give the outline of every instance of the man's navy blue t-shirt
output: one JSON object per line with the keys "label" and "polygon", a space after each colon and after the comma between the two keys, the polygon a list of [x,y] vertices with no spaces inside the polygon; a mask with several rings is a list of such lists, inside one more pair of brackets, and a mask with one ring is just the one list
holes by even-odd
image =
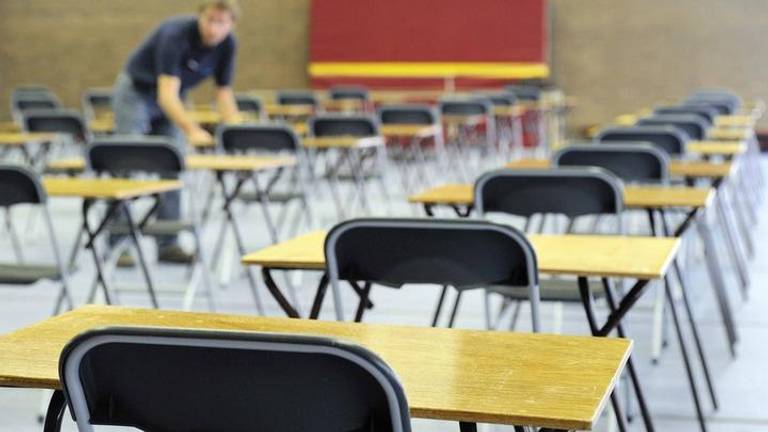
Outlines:
{"label": "man's navy blue t-shirt", "polygon": [[181,94],[209,76],[214,75],[217,86],[230,86],[233,77],[236,48],[236,42],[232,33],[217,46],[209,47],[203,45],[199,31],[197,17],[191,16],[172,17],[164,22],[132,53],[125,69],[137,86],[151,89],[156,87],[158,75],[178,76],[181,81]]}

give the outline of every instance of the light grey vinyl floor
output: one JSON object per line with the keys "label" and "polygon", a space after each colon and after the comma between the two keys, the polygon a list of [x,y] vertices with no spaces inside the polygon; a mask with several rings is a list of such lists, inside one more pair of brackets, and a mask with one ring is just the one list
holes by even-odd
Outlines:
{"label": "light grey vinyl floor", "polygon": [[[737,358],[732,359],[727,350],[724,334],[697,242],[689,241],[685,260],[690,282],[690,289],[722,406],[717,412],[712,410],[703,392],[711,432],[768,431],[768,312],[768,247],[768,220],[765,207],[760,210],[760,223],[752,228],[757,252],[750,264],[752,282],[749,301],[741,301],[733,268],[724,251],[722,268],[736,312],[741,339]],[[634,355],[658,430],[686,432],[698,430],[679,351],[670,327],[669,335],[670,343],[654,366],[651,362],[652,307],[654,290],[650,289],[639,305],[629,315],[629,330],[636,343]],[[438,287],[407,287],[401,290],[375,289],[372,296],[377,308],[368,313],[365,321],[428,325],[438,292]],[[52,306],[57,287],[49,282],[27,288],[0,288],[0,334],[47,318]],[[26,432],[42,429],[35,421],[41,407],[42,391],[0,388],[0,432]],[[50,260],[50,253],[39,217],[22,210],[14,214],[28,260]],[[232,282],[226,289],[216,289],[218,311],[236,313],[255,313],[253,300],[242,275],[233,263]],[[52,205],[57,233],[63,246],[69,248],[80,220],[78,200],[54,199]],[[239,213],[249,250],[269,244],[260,210],[255,207]],[[391,200],[389,210],[378,195],[374,195],[375,213],[405,216],[423,215],[422,210],[407,206],[397,180],[389,180]],[[469,292],[463,300],[457,323],[460,328],[483,328],[482,297],[479,292]],[[73,282],[77,302],[83,302],[93,277],[93,267],[89,255],[82,253]],[[583,311],[580,305],[565,305],[562,314],[562,333],[584,335],[587,331]],[[291,275],[305,312],[308,308],[318,274]],[[332,225],[335,215],[328,193],[324,193],[312,202],[321,228]],[[173,266],[154,266],[154,276],[160,282],[180,281],[185,272]],[[456,424],[413,419],[416,431],[457,431]],[[218,233],[220,215],[216,215],[209,225],[205,227],[205,247],[210,251]],[[126,305],[149,306],[144,292],[122,294],[119,301]],[[556,306],[543,305],[545,330],[552,331],[555,325]],[[0,259],[12,259],[12,254],[7,233],[0,229]],[[280,316],[281,311],[261,284],[260,291],[269,315]],[[177,295],[164,295],[160,298],[163,308],[180,308],[181,300]],[[121,270],[114,275],[119,282],[141,281],[135,271]],[[597,430],[609,430],[609,417],[603,415]],[[519,330],[528,331],[527,316],[522,314]],[[207,303],[200,297],[193,309],[204,310]],[[644,226],[644,216],[637,216],[633,222],[636,227]],[[643,430],[641,422],[637,418],[631,425],[632,430]],[[512,430],[504,427],[483,425],[484,430]],[[332,307],[324,309],[324,318],[331,319]],[[146,240],[147,249],[154,255],[153,241]],[[228,248],[231,258],[237,258],[231,243]],[[68,420],[64,430],[75,430],[74,425]],[[719,247],[724,245],[721,236],[716,232]],[[190,245],[190,238],[184,238],[183,243]],[[278,276],[278,283],[284,284],[282,277]]]}

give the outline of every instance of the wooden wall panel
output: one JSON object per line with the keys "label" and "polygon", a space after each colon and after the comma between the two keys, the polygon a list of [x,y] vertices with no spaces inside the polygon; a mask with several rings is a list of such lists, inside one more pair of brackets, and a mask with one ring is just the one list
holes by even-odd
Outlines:
{"label": "wooden wall panel", "polygon": [[[768,44],[768,4],[763,0],[552,0],[552,63],[555,81],[579,100],[579,107],[573,112],[571,125],[608,121],[615,115],[647,106],[665,95],[673,100],[700,86],[727,86],[749,97],[768,97]],[[131,50],[166,15],[195,10],[197,2],[192,0],[0,0],[0,117],[6,117],[10,88],[21,83],[45,83],[59,93],[68,105],[77,105],[81,90],[90,86],[109,86]],[[243,89],[306,86],[309,0],[241,0],[245,14],[237,30],[241,45],[236,85]]]}
{"label": "wooden wall panel", "polygon": [[[70,106],[78,106],[82,90],[89,87],[111,86],[117,73],[123,66],[129,54],[154,27],[167,16],[195,12],[198,2],[193,0],[166,0],[160,1],[132,0],[0,0],[0,114],[0,118],[8,116],[8,102],[11,89],[19,84],[40,83],[50,86]],[[241,0],[243,15],[236,31],[240,45],[235,87],[243,89],[258,88],[305,87],[307,82],[306,67],[308,52],[308,24],[309,0]],[[210,89],[203,89],[194,95],[196,100],[204,100],[210,95]]]}
{"label": "wooden wall panel", "polygon": [[764,42],[768,37],[768,3],[763,0],[578,0],[553,0],[553,78],[567,93],[577,97],[579,106],[572,114],[572,125],[609,121],[617,114],[635,111],[651,105],[666,95],[672,102],[701,86],[728,87],[747,97],[768,97],[768,46]]}

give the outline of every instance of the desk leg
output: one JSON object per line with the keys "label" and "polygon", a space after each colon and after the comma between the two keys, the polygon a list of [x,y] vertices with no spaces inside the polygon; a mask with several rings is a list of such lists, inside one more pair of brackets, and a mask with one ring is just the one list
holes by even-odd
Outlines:
{"label": "desk leg", "polygon": [[[711,377],[708,364],[699,333],[693,312],[687,293],[688,286],[680,267],[676,256],[672,262],[673,268],[678,280],[686,314],[692,334],[694,338],[695,345],[706,381],[711,400],[716,411],[718,408],[718,403],[713,381]],[[665,236],[669,236],[670,230],[663,210],[661,213],[662,226]],[[676,314],[674,306],[670,306],[674,309],[672,312]]]}
{"label": "desk leg", "polygon": [[720,310],[730,347],[732,357],[736,356],[735,346],[739,339],[734,321],[730,304],[727,293],[725,281],[720,269],[720,261],[716,255],[717,251],[715,247],[711,231],[707,223],[705,215],[702,215],[696,225],[700,236],[703,242],[704,252],[705,258],[707,262],[706,266],[713,286]]}
{"label": "desk leg", "polygon": [[96,280],[91,295],[89,295],[89,302],[93,300],[97,286],[101,284],[105,298],[105,304],[112,304],[110,291],[104,273],[103,264],[95,243],[96,238],[104,229],[108,223],[113,217],[119,207],[119,202],[110,202],[105,216],[96,229],[92,231],[88,223],[88,212],[93,203],[90,199],[83,200],[82,211],[82,228],[85,232],[87,236],[86,248],[90,248],[93,258],[96,271]]}
{"label": "desk leg", "polygon": [[[232,203],[239,193],[241,188],[244,183],[245,179],[238,179],[234,189],[230,194],[227,190],[224,177],[222,173],[217,173],[217,179],[220,184],[224,200],[223,208],[225,215],[225,219],[231,227],[240,257],[246,254],[244,243],[233,211],[231,207]],[[256,309],[259,314],[264,315],[264,311],[257,288],[256,281],[251,271],[250,266],[246,266],[245,271],[248,282],[254,298]]]}
{"label": "desk leg", "polygon": [[748,295],[747,291],[750,283],[748,272],[746,268],[745,258],[743,255],[735,233],[733,230],[733,224],[724,206],[724,201],[722,196],[716,196],[714,205],[718,214],[721,227],[725,237],[732,260],[737,269],[743,298],[746,300]]}
{"label": "desk leg", "polygon": [[[640,297],[647,285],[648,280],[639,280],[624,297],[618,305],[615,301],[609,286],[606,283],[606,298],[611,312],[607,321],[602,328],[598,327],[593,304],[591,288],[586,277],[580,276],[578,282],[581,297],[589,325],[593,336],[606,337],[615,328],[618,332],[620,337],[626,337],[620,322],[623,317]],[[654,432],[654,428],[649,410],[646,404],[634,365],[631,356],[627,360],[627,367],[646,430],[648,432]],[[619,413],[615,416],[619,419]],[[623,418],[618,422],[621,424]]]}
{"label": "desk leg", "polygon": [[158,309],[159,305],[150,272],[139,239],[139,230],[133,218],[130,208],[130,203],[126,201],[122,201],[119,205],[121,205],[129,228],[129,234],[136,249],[138,260],[145,280],[152,305],[154,308]]}
{"label": "desk leg", "polygon": [[55,390],[51,397],[46,414],[43,431],[46,432],[56,432],[60,431],[64,413],[66,406],[66,401],[62,390]]}
{"label": "desk leg", "polygon": [[665,292],[669,305],[684,364],[695,408],[701,431],[706,432],[707,428],[705,419],[691,365],[688,352],[677,313],[673,296],[669,285],[668,277],[665,277]]}
{"label": "desk leg", "polygon": [[738,231],[743,241],[746,253],[748,259],[753,259],[755,254],[753,241],[749,231],[749,224],[745,219],[745,211],[739,206],[743,199],[743,198],[735,188],[734,180],[729,180],[720,188],[723,195],[723,199],[727,199],[730,203],[730,209],[737,224]]}
{"label": "desk leg", "polygon": [[290,303],[282,293],[272,277],[270,268],[266,267],[262,267],[262,274],[265,284],[272,295],[286,314],[292,318],[300,318],[300,314],[298,312]]}

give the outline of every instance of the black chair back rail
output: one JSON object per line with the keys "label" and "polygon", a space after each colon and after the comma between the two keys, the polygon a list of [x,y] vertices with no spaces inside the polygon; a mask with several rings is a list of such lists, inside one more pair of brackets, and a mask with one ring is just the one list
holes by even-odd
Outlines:
{"label": "black chair back rail", "polygon": [[69,406],[81,432],[91,431],[91,424],[132,426],[149,431],[220,431],[239,432],[262,431],[308,431],[335,432],[342,431],[411,432],[407,402],[402,388],[392,370],[376,355],[361,347],[329,338],[278,334],[133,327],[93,330],[77,336],[65,348],[60,359],[60,374]]}

